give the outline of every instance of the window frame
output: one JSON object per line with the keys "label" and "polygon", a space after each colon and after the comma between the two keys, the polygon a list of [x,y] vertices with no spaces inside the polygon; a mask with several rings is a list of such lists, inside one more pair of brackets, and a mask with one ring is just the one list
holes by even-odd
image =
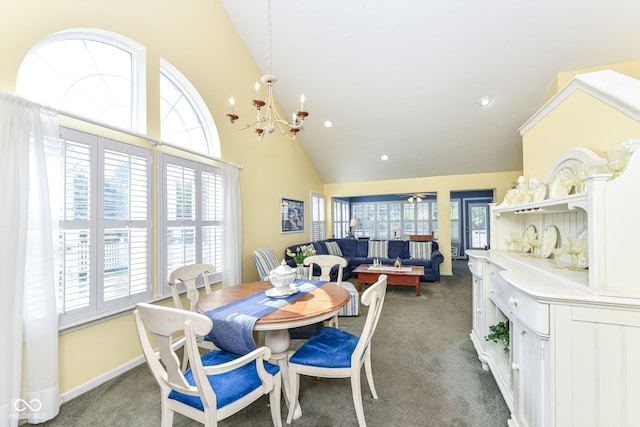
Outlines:
{"label": "window frame", "polygon": [[333,198],[333,226],[334,238],[346,238],[350,229],[351,210],[349,202],[338,198]]}
{"label": "window frame", "polygon": [[[208,107],[197,90],[182,73],[160,57],[160,78],[168,78],[182,93],[197,113],[207,140],[207,154],[182,146],[174,146],[146,136],[147,130],[147,67],[146,48],[135,41],[119,34],[92,28],[76,28],[58,32],[44,38],[33,46],[25,58],[32,52],[48,44],[66,40],[93,41],[117,48],[131,55],[131,114],[131,126],[127,128],[101,121],[74,111],[60,111],[61,115],[91,125],[88,131],[86,126],[60,126],[66,132],[86,135],[93,140],[105,141],[110,140],[136,150],[143,150],[148,155],[147,182],[147,232],[146,237],[147,259],[145,267],[148,284],[142,297],[118,304],[104,301],[104,288],[99,299],[97,295],[98,284],[104,285],[104,281],[91,277],[89,304],[85,308],[85,294],[80,295],[79,309],[69,310],[60,315],[59,330],[73,330],[132,309],[137,302],[163,300],[170,295],[163,270],[165,264],[156,253],[166,253],[168,249],[161,233],[160,221],[154,217],[163,199],[165,191],[158,176],[162,175],[157,160],[161,154],[161,145],[174,148],[179,152],[172,157],[183,160],[195,158],[220,161],[221,150],[218,132]],[[72,228],[87,230],[88,238],[78,235],[70,236],[76,239],[91,238],[91,245],[96,245],[95,236],[101,232],[101,255],[92,255],[81,265],[88,265],[95,277],[98,265],[105,265],[104,229],[111,223],[103,218],[95,219],[103,222],[101,226],[90,224],[91,219],[82,224],[75,223]],[[210,253],[222,246],[224,228],[220,219],[210,234],[216,245],[210,245]],[[92,183],[90,200],[92,212],[99,208],[104,216],[104,199],[95,197],[98,184]],[[92,149],[90,167],[92,176],[98,174],[104,177],[104,165],[98,167],[96,150]],[[223,266],[221,249],[220,262],[214,263],[218,272],[209,282],[214,283],[221,280]],[[102,135],[115,135],[120,134],[132,136],[134,141],[126,142],[109,138]],[[215,169],[219,184],[223,186],[220,168],[204,163],[197,163]],[[83,271],[79,262],[69,274],[79,276]],[[216,209],[224,216],[223,201],[221,197]],[[127,238],[125,233],[123,240],[130,250],[134,240]],[[203,251],[201,237],[198,244],[198,251]],[[84,251],[73,247],[77,254]],[[113,247],[117,252],[122,246]],[[127,258],[127,262],[131,263],[133,258]],[[117,199],[112,205],[117,207]],[[125,78],[124,70],[120,75]]]}
{"label": "window frame", "polygon": [[[408,238],[408,234],[416,234],[420,233],[429,234],[437,230],[437,199],[423,199],[421,203],[404,201],[351,202],[351,217],[358,219],[359,223],[355,230],[355,234],[362,237],[368,237],[372,239],[389,240],[395,237],[393,233],[398,231],[397,227],[399,223],[400,238]],[[400,205],[400,219],[391,219],[392,205]],[[387,207],[386,219],[381,219],[381,207]],[[424,212],[421,219],[418,211],[418,207]],[[425,213],[427,217],[423,218]]]}
{"label": "window frame", "polygon": [[[147,132],[147,117],[146,88],[147,84],[146,73],[146,50],[145,46],[131,39],[120,34],[104,30],[91,28],[77,28],[62,31],[52,34],[41,40],[29,50],[25,58],[34,51],[49,44],[61,41],[76,40],[89,40],[106,44],[125,51],[132,55],[131,65],[131,125],[130,130],[144,134]],[[18,80],[20,77],[20,72],[18,72]],[[81,112],[68,112],[81,114]],[[35,102],[42,102],[36,99]]]}
{"label": "window frame", "polygon": [[[191,106],[200,121],[207,145],[207,152],[202,154],[220,158],[221,154],[221,150],[218,132],[210,112],[205,102],[190,81],[176,68],[171,63],[160,57],[160,79],[164,76],[178,89]],[[170,144],[181,149],[195,153],[199,153],[198,151],[174,142],[165,140]],[[160,92],[160,98],[162,101],[162,93]],[[162,131],[162,117],[160,117]]]}
{"label": "window frame", "polygon": [[[161,260],[156,267],[158,275],[157,296],[167,296],[171,295],[168,283],[169,268],[167,235],[168,229],[173,222],[191,223],[195,229],[195,263],[213,263],[216,271],[210,278],[210,284],[214,284],[222,281],[223,261],[224,254],[220,253],[222,258],[216,263],[207,260],[203,262],[202,253],[202,244],[203,238],[202,233],[203,227],[210,225],[218,226],[223,229],[223,218],[217,221],[203,220],[202,203],[202,173],[207,172],[217,174],[222,178],[221,168],[194,160],[180,157],[159,151],[157,155],[157,178],[158,188],[157,193],[158,205],[157,209],[158,213],[157,218],[158,225],[156,236],[158,244],[158,251],[162,253],[155,258]],[[194,207],[195,216],[193,220],[181,221],[167,219],[168,206],[166,186],[167,180],[166,172],[168,163],[176,166],[194,169],[195,188]],[[224,215],[224,208],[221,213]]]}
{"label": "window frame", "polygon": [[[89,218],[85,220],[64,220],[64,203],[61,207],[60,224],[60,235],[65,231],[88,229],[89,233],[90,248],[89,264],[91,275],[89,283],[89,304],[83,307],[66,311],[64,307],[58,307],[61,327],[78,322],[85,322],[118,310],[132,306],[139,302],[148,301],[153,298],[152,264],[153,260],[153,234],[152,223],[153,201],[153,153],[151,149],[68,127],[60,126],[61,149],[64,141],[69,140],[76,144],[87,145],[90,149],[89,210]],[[145,291],[105,301],[104,268],[105,253],[104,236],[106,231],[129,227],[137,224],[133,229],[145,229],[147,235],[145,272],[148,284]],[[145,158],[147,163],[146,219],[129,220],[105,220],[104,195],[105,191],[104,172],[104,153],[108,150]],[[66,258],[60,254],[60,266],[62,269]],[[62,189],[61,196],[67,194]],[[66,176],[62,176],[63,184]],[[64,164],[64,155],[61,160]]]}
{"label": "window frame", "polygon": [[312,192],[310,197],[311,215],[311,241],[316,241],[325,240],[326,236],[325,213],[325,199],[324,195]]}

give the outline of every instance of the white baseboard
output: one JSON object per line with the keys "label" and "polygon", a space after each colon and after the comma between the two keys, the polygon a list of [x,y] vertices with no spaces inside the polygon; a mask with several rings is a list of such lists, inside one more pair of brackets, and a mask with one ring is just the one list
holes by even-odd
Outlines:
{"label": "white baseboard", "polygon": [[[142,355],[112,370],[92,379],[89,381],[73,389],[61,394],[61,403],[67,402],[120,375],[146,362],[145,357]],[[180,348],[184,343],[184,336],[173,343],[174,348]]]}
{"label": "white baseboard", "polygon": [[61,395],[61,403],[65,403],[69,401],[118,376],[146,362],[143,355],[116,368],[104,374],[94,378],[87,382],[62,394]]}

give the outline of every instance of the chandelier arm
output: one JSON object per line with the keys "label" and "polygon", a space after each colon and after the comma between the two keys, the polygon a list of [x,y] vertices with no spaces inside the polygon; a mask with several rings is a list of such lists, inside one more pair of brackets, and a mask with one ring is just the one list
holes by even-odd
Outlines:
{"label": "chandelier arm", "polygon": [[234,124],[232,124],[232,128],[236,130],[245,130],[250,128],[264,121],[263,119],[259,119],[251,123],[247,123],[246,125],[239,127]]}
{"label": "chandelier arm", "polygon": [[[283,128],[283,122],[275,121],[276,122],[273,122],[274,127],[275,127],[280,131],[282,135],[288,139],[293,140],[297,139],[296,138],[296,133],[288,133],[289,129],[287,129]],[[285,125],[289,128],[290,128],[290,126],[287,122]]]}
{"label": "chandelier arm", "polygon": [[278,126],[281,130],[283,125],[289,128],[300,129],[304,122],[300,122],[300,124],[293,124],[288,122],[288,121],[281,119],[273,121],[273,124]]}
{"label": "chandelier arm", "polygon": [[[290,122],[282,117],[273,103],[274,98],[272,96],[270,99],[271,103],[267,104],[267,109],[268,113],[267,114],[269,118],[269,122],[273,124],[277,123],[281,123],[286,126],[290,128],[300,129],[304,123],[304,117],[301,117],[299,114],[295,113],[294,114],[297,119]],[[271,121],[271,112],[272,110],[274,119]]]}

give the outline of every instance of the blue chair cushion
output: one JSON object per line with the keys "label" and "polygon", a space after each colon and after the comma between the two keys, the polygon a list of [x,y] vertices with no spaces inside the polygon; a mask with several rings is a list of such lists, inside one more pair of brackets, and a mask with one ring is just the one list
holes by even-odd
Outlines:
{"label": "blue chair cushion", "polygon": [[[232,371],[217,375],[211,375],[207,377],[216,395],[217,407],[219,409],[241,398],[261,386],[261,381],[257,373],[256,366],[256,360],[252,362]],[[242,356],[222,351],[214,350],[202,356],[202,362],[204,366],[214,366],[234,360]],[[191,396],[172,390],[168,397],[195,408],[201,411],[205,411],[200,396]],[[264,362],[264,366],[267,372],[271,375],[276,375],[280,369],[277,365],[272,364],[268,362]],[[184,374],[185,379],[190,385],[195,386],[195,381],[193,376],[192,369],[188,369]]]}
{"label": "blue chair cushion", "polygon": [[311,338],[297,350],[290,359],[290,362],[302,365],[323,367],[330,368],[347,368],[351,366],[351,356],[355,349],[360,338],[340,329],[329,327],[325,327]]}

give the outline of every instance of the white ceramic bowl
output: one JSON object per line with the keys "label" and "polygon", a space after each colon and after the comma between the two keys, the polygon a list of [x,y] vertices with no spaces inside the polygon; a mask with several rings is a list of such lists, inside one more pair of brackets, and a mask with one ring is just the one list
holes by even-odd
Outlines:
{"label": "white ceramic bowl", "polygon": [[280,289],[289,288],[293,282],[295,278],[296,274],[295,270],[289,267],[283,259],[280,266],[270,272],[269,279],[273,286]]}

